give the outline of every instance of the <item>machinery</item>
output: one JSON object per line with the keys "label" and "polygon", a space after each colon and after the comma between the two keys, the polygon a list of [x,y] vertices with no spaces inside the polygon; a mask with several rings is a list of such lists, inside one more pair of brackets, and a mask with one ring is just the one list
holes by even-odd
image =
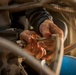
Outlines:
{"label": "machinery", "polygon": [[[3,33],[0,32],[0,36],[3,36],[1,37],[0,38],[0,73],[1,73],[0,75],[34,75],[32,74],[36,75],[34,74],[38,75],[36,74],[41,75],[59,75],[62,61],[63,53],[63,52],[65,53],[73,49],[74,47],[75,49],[75,44],[65,48],[65,52],[63,46],[63,38],[62,40],[60,39],[59,38],[57,34],[51,36],[53,37],[48,39],[52,40],[53,39],[54,39],[56,44],[55,50],[54,54],[55,52],[55,55],[52,61],[48,61],[51,63],[48,63],[44,60],[38,60],[34,58],[34,57],[30,55],[26,52],[25,53],[21,47],[18,47],[20,46],[18,45],[23,46],[24,42],[20,41],[19,43],[18,40],[15,38],[17,38],[16,33],[14,30],[15,29],[11,29],[9,30],[7,30],[4,32],[4,36]],[[40,7],[42,6],[46,8],[47,9],[51,10],[64,14],[64,13],[69,14],[67,13],[71,14],[75,14],[76,12],[75,8],[76,6],[76,1],[74,0],[65,0],[67,1],[63,0],[34,0],[33,2],[27,3],[29,2],[22,4],[7,6],[0,6],[0,11],[3,11],[8,10],[10,13],[15,12],[22,11],[28,9],[32,9],[36,7]],[[42,41],[46,40],[46,38],[42,39],[44,38],[40,38],[39,41],[44,40]],[[7,39],[2,38],[2,37],[6,37]],[[8,40],[12,40],[14,42],[12,42]],[[51,65],[52,63],[52,67],[50,67]],[[10,30],[12,33],[11,35]],[[31,71],[32,69],[32,73]]]}
{"label": "machinery", "polygon": [[[52,39],[56,41],[56,45],[53,58],[52,59],[51,61],[50,59],[47,64],[46,62],[45,60],[39,60],[39,61],[34,57],[30,55],[25,51],[24,51],[14,43],[11,42],[5,39],[1,38],[0,39],[0,43],[2,50],[1,54],[3,55],[1,55],[3,60],[0,61],[2,62],[1,65],[2,65],[0,71],[1,69],[1,73],[2,75],[6,74],[6,75],[10,74],[15,75],[16,74],[17,75],[21,74],[19,75],[27,75],[26,69],[25,71],[24,68],[24,64],[22,67],[23,60],[22,60],[24,57],[24,62],[25,62],[29,65],[34,69],[35,69],[34,71],[35,73],[35,70],[37,71],[39,75],[42,74],[47,75],[48,74],[52,75],[50,74],[54,75],[52,74],[59,74],[60,70],[61,62],[62,62],[63,50],[63,44],[61,40],[59,39],[57,35],[53,35],[52,38],[49,38],[50,41]],[[46,40],[45,38],[41,39],[43,38],[37,40],[43,41]],[[14,54],[10,52],[12,52],[16,53]],[[18,55],[19,56],[16,55],[17,53]],[[37,69],[34,68],[37,67]],[[52,68],[53,71],[51,71]],[[61,46],[60,48],[58,47]],[[47,65],[46,67],[46,63]],[[34,74],[33,72],[32,74]]]}

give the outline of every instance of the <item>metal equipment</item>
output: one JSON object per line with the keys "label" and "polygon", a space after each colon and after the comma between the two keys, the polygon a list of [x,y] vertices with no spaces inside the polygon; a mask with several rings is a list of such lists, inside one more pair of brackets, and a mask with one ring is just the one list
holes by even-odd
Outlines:
{"label": "metal equipment", "polygon": [[[55,50],[54,54],[55,53],[53,64],[51,69],[50,67],[49,69],[49,65],[48,66],[45,62],[45,65],[42,66],[41,63],[44,61],[42,60],[43,61],[38,61],[37,59],[30,55],[25,51],[23,51],[23,49],[16,44],[16,38],[15,41],[15,43],[12,42],[1,37],[0,38],[0,70],[1,74],[0,75],[19,75],[19,74],[23,75],[27,75],[26,71],[22,65],[21,63],[23,60],[21,59],[25,59],[25,62],[29,65],[40,74],[47,75],[59,75],[62,62],[63,55],[63,51],[64,53],[68,52],[66,51],[71,49],[69,48],[72,47],[71,48],[74,46],[72,46],[68,47],[67,49],[66,47],[64,52],[63,49],[64,51],[63,44],[63,39],[61,39],[57,36],[59,35],[53,35],[52,38],[48,38],[51,39],[55,39],[56,45]],[[47,9],[48,9],[58,12],[63,13],[76,14],[76,9],[75,11],[76,5],[76,1],[74,0],[65,0],[67,1],[63,0],[34,0],[34,1],[29,3],[27,2],[28,3],[18,4],[11,5],[9,6],[10,5],[4,6],[0,6],[0,12],[5,11],[12,13],[13,12],[17,12],[29,9],[32,9],[36,7],[40,7],[42,6],[46,8]],[[6,31],[5,31],[7,35],[7,36],[7,38],[11,38],[9,37],[8,36],[10,34],[11,37],[12,35],[15,39],[16,34],[15,31],[11,36],[10,32],[9,31],[11,30],[7,30],[10,33],[8,34]],[[42,40],[44,40],[47,38],[41,38],[39,39],[35,39],[40,41]],[[2,34],[2,36],[5,36],[5,32],[4,35],[0,31],[0,34]],[[22,46],[22,44],[19,45]],[[18,60],[19,58],[20,60],[20,61]],[[50,64],[49,62],[50,66],[52,64]],[[75,48],[75,46],[73,47]],[[23,43],[24,45],[24,42]]]}
{"label": "metal equipment", "polygon": [[[53,38],[54,40],[55,38],[56,44],[55,50],[56,48],[55,53],[56,54],[55,58],[52,70],[47,67],[46,65],[42,66],[41,65],[40,61],[36,60],[33,56],[29,55],[25,50],[25,52],[18,46],[12,42],[0,37],[0,46],[4,49],[5,49],[6,52],[8,52],[8,50],[7,49],[11,50],[10,51],[15,53],[16,54],[17,54],[22,57],[25,57],[25,60],[27,64],[28,64],[33,68],[39,73],[40,73],[41,70],[42,74],[47,75],[59,75],[60,71],[61,63],[62,63],[63,51],[63,40],[60,40],[57,35],[54,35]],[[35,69],[36,66],[38,68]],[[16,62],[17,64],[19,63],[17,62]],[[8,53],[4,53],[6,54]],[[5,55],[4,56],[5,58]],[[7,64],[7,61],[6,62]],[[12,63],[11,62],[11,64],[12,64]],[[6,66],[7,66],[7,65],[6,64]],[[9,72],[10,72],[10,71],[9,70]],[[7,51],[6,51],[6,50],[7,50]]]}

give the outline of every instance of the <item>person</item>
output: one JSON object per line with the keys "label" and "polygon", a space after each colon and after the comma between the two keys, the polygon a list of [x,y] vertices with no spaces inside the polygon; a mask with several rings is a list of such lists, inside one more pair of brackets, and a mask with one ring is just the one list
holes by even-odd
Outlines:
{"label": "person", "polygon": [[[34,42],[35,38],[37,37],[41,37],[36,34],[40,34],[42,35],[42,36],[47,38],[52,36],[52,34],[59,34],[59,37],[62,38],[64,37],[63,32],[53,21],[53,17],[51,16],[49,12],[47,12],[45,8],[41,7],[37,8],[36,8],[32,10],[27,10],[26,13],[26,18],[27,16],[29,23],[34,27],[34,31],[36,32],[32,32],[28,30],[26,31],[25,29],[24,31],[20,33],[20,38],[27,41],[29,43],[30,41],[30,44],[24,49],[27,50],[28,48],[28,51],[32,53],[33,51],[34,56],[35,54],[37,59],[41,59],[50,60],[51,59],[53,55],[51,51],[50,54],[47,54],[45,50],[46,49],[44,49],[41,47],[40,46],[38,52],[36,47],[35,49],[36,45],[35,47],[36,43],[36,41]],[[54,48],[54,45],[52,41],[51,50],[52,52]],[[33,42],[35,43],[33,43],[34,45],[32,50],[32,46],[31,49],[29,49],[32,43]],[[33,40],[32,36],[29,35],[33,35],[31,34],[35,34],[34,36],[34,40]],[[34,51],[36,48],[36,52]]]}
{"label": "person", "polygon": [[[25,15],[26,15],[26,17],[28,20],[31,26],[32,25],[34,29],[34,31],[24,30],[25,31],[20,30],[16,30],[18,31],[18,37],[22,40],[24,40],[28,42],[27,48],[28,46],[30,48],[29,52],[31,52],[32,46],[30,46],[35,44],[37,43],[33,40],[35,40],[36,37],[41,37],[37,34],[40,34],[44,37],[49,37],[53,35],[51,34],[59,34],[59,37],[62,38],[63,38],[63,32],[53,21],[53,17],[48,13],[50,12],[47,12],[45,8],[41,7],[37,7],[39,8],[36,8],[24,11],[25,12],[24,15]],[[4,24],[2,25],[4,29],[4,26],[6,27],[5,28],[9,28],[6,26],[10,24],[6,23],[11,19],[11,22],[14,23],[16,22],[14,21],[18,21],[20,16],[22,16],[23,14],[21,15],[19,14],[14,14],[16,13],[12,14],[14,13],[10,14],[12,15],[12,19],[11,17],[8,16],[10,16],[8,11],[5,10],[5,12],[1,11],[3,12],[0,12],[0,14],[2,14],[0,19],[3,20],[1,21],[0,22],[1,23]],[[43,54],[42,56],[36,58],[42,59],[40,58],[42,58],[46,60],[52,59],[51,58],[51,54],[46,54],[45,48],[44,50],[41,46],[41,49],[40,46],[38,51],[40,51],[34,55],[37,55],[35,56]],[[34,34],[34,36],[30,36],[33,34]],[[32,41],[34,41],[34,42],[32,45]],[[8,1],[6,4],[7,6]],[[3,23],[1,22],[3,21]],[[3,25],[5,24],[7,25]],[[1,28],[1,24],[0,26]],[[14,27],[13,25],[12,27]],[[43,53],[44,51],[44,55]],[[7,16],[4,16],[5,15]]]}

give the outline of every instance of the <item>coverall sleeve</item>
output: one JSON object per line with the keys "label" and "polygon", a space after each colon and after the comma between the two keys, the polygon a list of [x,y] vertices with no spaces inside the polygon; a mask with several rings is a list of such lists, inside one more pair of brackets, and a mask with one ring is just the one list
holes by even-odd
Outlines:
{"label": "coverall sleeve", "polygon": [[31,25],[33,26],[35,31],[38,33],[39,33],[39,27],[42,22],[47,19],[48,19],[52,20],[52,16],[48,13],[50,12],[47,12],[45,8],[41,7],[39,7],[34,9],[28,10],[26,12],[26,17],[27,17],[30,24]]}

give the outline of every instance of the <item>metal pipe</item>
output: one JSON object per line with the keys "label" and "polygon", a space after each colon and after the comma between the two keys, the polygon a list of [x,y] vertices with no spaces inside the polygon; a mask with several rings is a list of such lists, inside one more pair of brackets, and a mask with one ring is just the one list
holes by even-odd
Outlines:
{"label": "metal pipe", "polygon": [[25,3],[16,5],[6,6],[0,7],[0,11],[7,10],[9,10],[11,12],[15,11],[13,12],[21,11],[27,9],[29,9],[41,6],[42,5],[38,2],[33,2],[29,3]]}
{"label": "metal pipe", "polygon": [[64,48],[64,54],[66,54],[70,52],[75,48],[76,48],[76,42]]}
{"label": "metal pipe", "polygon": [[56,50],[57,54],[55,55],[56,59],[54,64],[54,68],[57,68],[55,69],[56,75],[59,75],[61,67],[62,61],[64,50],[64,45],[63,47],[64,42],[63,44],[63,38],[60,38],[59,35],[55,35],[58,36],[54,38],[56,38],[55,41],[57,42],[56,45]]}
{"label": "metal pipe", "polygon": [[19,54],[17,55],[21,55],[21,56],[26,58],[27,64],[28,64],[38,72],[40,72],[41,69],[42,73],[44,73],[46,75],[54,75],[56,74],[45,65],[43,66],[45,67],[42,67],[39,61],[32,56],[30,55],[25,51],[22,50],[24,49],[22,49],[18,46],[12,42],[1,37],[0,38],[0,46],[1,46],[10,50],[13,52]]}
{"label": "metal pipe", "polygon": [[76,13],[76,10],[72,9],[74,8],[68,7],[64,7],[57,4],[45,4],[44,7],[51,10],[58,12],[62,12],[66,13],[64,12],[69,13]]}
{"label": "metal pipe", "polygon": [[[2,7],[1,5],[0,10],[0,11],[9,10],[11,12],[17,12],[29,9],[32,9],[37,7],[41,7],[41,6],[46,8],[54,10],[60,12],[58,11],[62,12],[65,12],[76,13],[76,11],[72,8],[76,8],[71,6],[72,7],[68,7],[70,6],[66,7],[57,6],[55,5],[61,2],[54,0],[43,0],[39,1],[41,0],[38,1],[27,3],[20,4],[8,6],[4,6]],[[52,2],[52,4],[55,3],[54,5],[51,5]],[[68,0],[66,1],[70,3]]]}
{"label": "metal pipe", "polygon": [[0,11],[9,10],[11,12],[16,12],[29,9],[33,9],[34,8],[43,6],[45,3],[53,2],[53,0],[43,0],[39,1],[27,3],[19,4],[9,6],[5,6],[1,7],[3,6],[0,7]]}
{"label": "metal pipe", "polygon": [[[53,55],[54,53],[54,55],[52,59],[51,58],[51,61],[55,61],[53,63],[55,64],[52,64],[53,68],[52,67],[53,71],[57,74],[55,75],[59,75],[62,61],[63,55],[63,41],[62,43],[63,39],[61,39],[60,40],[59,35],[55,34],[52,34],[52,37],[46,38],[45,37],[41,38],[36,38],[37,41],[42,41],[50,39],[48,40],[54,40],[55,42],[55,47]],[[17,41],[18,45],[19,43],[24,44],[24,41],[20,40]],[[45,62],[49,62],[48,65],[49,63],[49,68],[51,64],[50,64],[50,60],[49,60]]]}

